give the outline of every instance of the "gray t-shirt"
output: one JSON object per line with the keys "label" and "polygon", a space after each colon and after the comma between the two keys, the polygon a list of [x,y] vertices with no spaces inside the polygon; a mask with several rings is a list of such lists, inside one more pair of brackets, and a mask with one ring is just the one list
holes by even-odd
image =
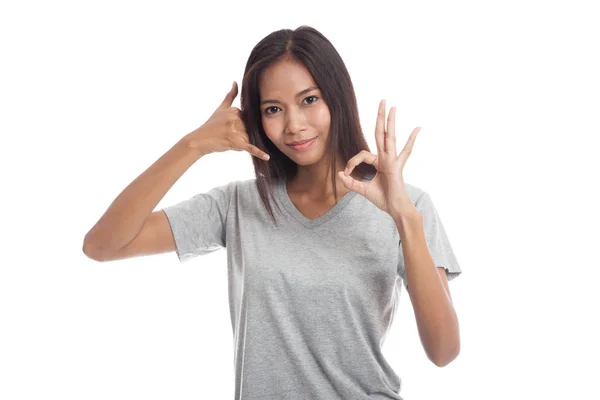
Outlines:
{"label": "gray t-shirt", "polygon": [[[180,263],[225,247],[227,251],[229,302],[234,341],[235,400],[275,399],[298,400],[366,399],[400,399],[401,380],[383,356],[382,347],[397,310],[402,280],[406,286],[404,262],[398,229],[392,218],[358,193],[350,191],[325,214],[313,220],[306,218],[293,204],[281,179],[276,186],[275,199],[282,211],[272,204],[278,223],[276,227],[262,204],[254,178],[219,186],[164,209],[173,233]],[[424,219],[425,234],[430,252],[436,266],[444,266],[449,280],[458,276],[461,271],[441,221],[428,194],[414,185],[404,184],[409,196]],[[364,177],[363,181],[372,179],[372,174]]]}

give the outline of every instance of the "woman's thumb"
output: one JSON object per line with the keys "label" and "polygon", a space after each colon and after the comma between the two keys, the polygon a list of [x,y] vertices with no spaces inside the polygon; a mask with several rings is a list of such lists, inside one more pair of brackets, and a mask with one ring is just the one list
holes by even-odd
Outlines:
{"label": "woman's thumb", "polygon": [[233,101],[237,95],[238,91],[237,88],[237,84],[234,80],[231,90],[228,92],[223,101],[220,105],[219,108],[228,108],[232,106]]}

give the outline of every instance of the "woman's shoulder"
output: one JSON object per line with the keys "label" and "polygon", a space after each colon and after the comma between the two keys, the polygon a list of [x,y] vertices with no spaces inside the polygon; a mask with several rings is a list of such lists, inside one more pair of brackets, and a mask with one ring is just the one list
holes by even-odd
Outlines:
{"label": "woman's shoulder", "polygon": [[426,193],[426,191],[420,187],[416,185],[405,182],[405,187],[408,194],[413,204],[416,204],[417,200]]}

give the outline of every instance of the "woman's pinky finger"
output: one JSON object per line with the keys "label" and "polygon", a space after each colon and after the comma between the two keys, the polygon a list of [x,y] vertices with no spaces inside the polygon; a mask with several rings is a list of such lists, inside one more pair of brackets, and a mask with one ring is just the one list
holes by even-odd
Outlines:
{"label": "woman's pinky finger", "polygon": [[270,156],[266,153],[257,147],[252,145],[248,145],[247,149],[246,149],[250,154],[255,156],[264,160],[269,160]]}

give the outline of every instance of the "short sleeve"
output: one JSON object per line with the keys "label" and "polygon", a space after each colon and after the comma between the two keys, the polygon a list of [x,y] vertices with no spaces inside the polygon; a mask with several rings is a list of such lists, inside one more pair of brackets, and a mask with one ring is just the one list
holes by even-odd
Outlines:
{"label": "short sleeve", "polygon": [[[434,263],[436,267],[442,267],[446,270],[446,274],[449,281],[459,276],[462,272],[452,248],[448,237],[441,220],[433,203],[428,193],[424,192],[416,201],[415,206],[420,214],[423,216],[424,230],[427,244]],[[398,243],[399,249],[398,272],[404,283],[405,288],[409,287],[407,286],[404,258],[401,243]]]}
{"label": "short sleeve", "polygon": [[197,194],[189,199],[164,208],[163,211],[166,215],[171,228],[176,246],[176,251],[179,261],[183,263],[194,257],[210,253],[226,246],[226,222],[231,197],[235,182],[216,187],[204,193]]}

